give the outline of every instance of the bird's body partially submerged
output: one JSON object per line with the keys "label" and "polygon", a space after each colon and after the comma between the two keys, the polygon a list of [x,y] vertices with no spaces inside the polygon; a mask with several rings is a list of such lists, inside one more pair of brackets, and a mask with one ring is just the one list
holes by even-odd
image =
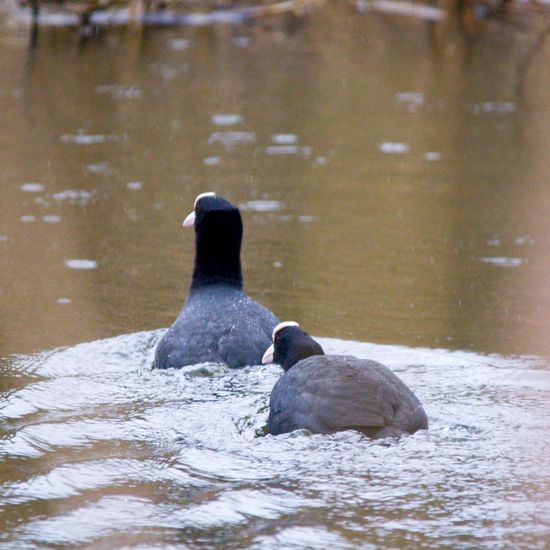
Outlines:
{"label": "bird's body partially submerged", "polygon": [[306,429],[315,433],[331,433],[348,429],[358,430],[373,438],[394,437],[428,428],[428,420],[420,402],[410,389],[388,368],[378,362],[347,356],[326,356],[318,343],[298,327],[285,325],[280,329],[276,328],[273,335],[274,345],[266,351],[263,361],[268,363],[271,359],[281,364],[285,371],[272,390],[268,423],[269,432],[274,435],[291,432],[297,429]]}
{"label": "bird's body partially submerged", "polygon": [[188,296],[182,309],[176,320],[158,344],[155,355],[155,367],[160,368],[180,367],[201,362],[222,362],[232,367],[259,364],[265,347],[269,345],[272,330],[278,321],[272,312],[247,296],[243,289],[240,256],[242,236],[242,223],[239,210],[227,201],[212,194],[203,194],[196,198],[194,211],[186,218],[184,225],[195,227],[195,264]]}

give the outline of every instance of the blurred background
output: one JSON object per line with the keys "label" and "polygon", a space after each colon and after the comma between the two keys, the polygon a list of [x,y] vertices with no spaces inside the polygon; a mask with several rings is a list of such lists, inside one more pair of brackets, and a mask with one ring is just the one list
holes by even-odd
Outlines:
{"label": "blurred background", "polygon": [[0,23],[0,308],[0,355],[29,352],[169,325],[182,307],[192,266],[193,234],[180,227],[197,193],[214,190],[241,207],[245,225],[243,256],[246,290],[284,319],[295,319],[314,334],[364,341],[511,354],[548,354],[550,297],[547,281],[550,267],[550,17],[547,3],[531,2],[414,4],[387,0],[327,1],[252,4],[225,2],[3,2]]}

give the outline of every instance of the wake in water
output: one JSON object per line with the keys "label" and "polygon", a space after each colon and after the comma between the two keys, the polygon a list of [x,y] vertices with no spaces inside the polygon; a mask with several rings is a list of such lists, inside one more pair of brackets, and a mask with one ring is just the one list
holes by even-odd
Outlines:
{"label": "wake in water", "polygon": [[151,369],[155,345],[164,331],[128,335],[31,356],[13,357],[2,361],[2,436],[0,440],[2,544],[39,548],[48,545],[75,545],[88,544],[147,548],[183,544],[198,548],[221,544],[229,548],[327,547],[348,548],[414,544],[461,547],[543,546],[550,533],[550,505],[548,497],[550,442],[550,372],[541,360],[379,345],[331,339],[318,339],[328,354],[350,354],[386,363],[420,397],[430,420],[430,430],[397,440],[372,441],[353,431],[324,436],[300,431],[281,436],[263,436],[270,392],[282,372],[275,364],[234,370],[214,364],[162,371]]}

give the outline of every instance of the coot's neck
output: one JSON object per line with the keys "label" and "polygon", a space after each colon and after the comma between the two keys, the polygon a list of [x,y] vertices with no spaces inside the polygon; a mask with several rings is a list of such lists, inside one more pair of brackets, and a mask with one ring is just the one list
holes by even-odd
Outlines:
{"label": "coot's neck", "polygon": [[205,230],[197,231],[195,243],[195,259],[190,292],[212,285],[223,285],[239,289],[243,288],[240,254],[242,235],[242,227],[240,231],[212,232]]}

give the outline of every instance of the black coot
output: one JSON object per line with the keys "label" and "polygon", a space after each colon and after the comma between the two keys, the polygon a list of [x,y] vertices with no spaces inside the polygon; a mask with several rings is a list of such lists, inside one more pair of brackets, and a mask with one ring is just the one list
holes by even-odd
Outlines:
{"label": "black coot", "polygon": [[321,346],[293,322],[279,323],[273,332],[273,343],[263,356],[262,363],[276,362],[280,364],[285,372],[272,389],[268,422],[269,432],[274,435],[290,432],[297,429],[306,429],[315,433],[329,433],[349,429],[358,430],[373,438],[392,437],[428,428],[428,420],[420,402],[408,387],[388,368],[377,362],[348,356],[325,356]]}
{"label": "black coot", "polygon": [[211,193],[203,193],[196,198],[193,212],[182,222],[185,227],[195,226],[195,261],[191,284],[185,303],[178,317],[157,346],[155,356],[155,367],[160,368],[180,367],[203,362],[222,362],[231,367],[259,364],[263,353],[271,341],[271,333],[278,320],[273,313],[253,300],[243,292],[240,253],[243,229],[239,210],[226,200]]}

